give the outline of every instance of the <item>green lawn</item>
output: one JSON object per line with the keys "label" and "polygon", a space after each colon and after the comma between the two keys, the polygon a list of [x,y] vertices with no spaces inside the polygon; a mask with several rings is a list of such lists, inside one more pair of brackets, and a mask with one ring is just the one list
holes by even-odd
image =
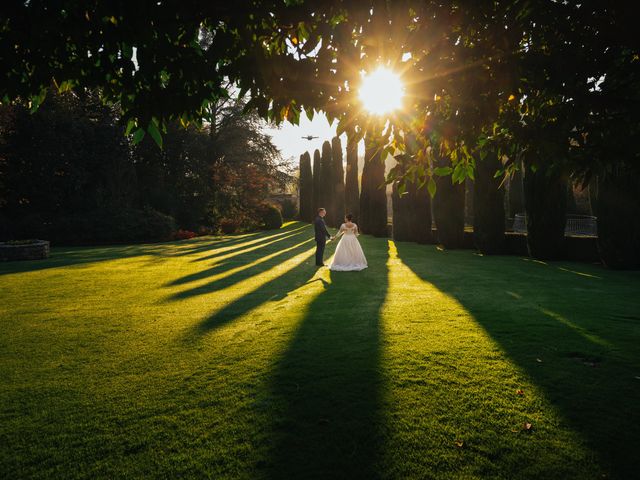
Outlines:
{"label": "green lawn", "polygon": [[50,260],[0,264],[0,477],[5,478],[447,478],[568,479],[637,478],[640,462],[640,273],[608,271],[598,266],[573,263],[544,263],[518,257],[484,257],[469,251],[441,251],[436,248],[361,236],[370,267],[361,273],[334,273],[314,267],[311,227],[292,222],[279,231],[151,245],[53,249]]}

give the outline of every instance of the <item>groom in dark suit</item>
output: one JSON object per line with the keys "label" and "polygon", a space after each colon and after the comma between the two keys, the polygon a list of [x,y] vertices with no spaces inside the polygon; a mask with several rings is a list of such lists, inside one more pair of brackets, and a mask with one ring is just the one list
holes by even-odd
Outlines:
{"label": "groom in dark suit", "polygon": [[327,238],[333,239],[329,232],[323,219],[326,214],[326,210],[323,208],[318,208],[318,216],[314,219],[314,224],[316,247],[315,260],[316,266],[324,266],[323,260],[323,256]]}

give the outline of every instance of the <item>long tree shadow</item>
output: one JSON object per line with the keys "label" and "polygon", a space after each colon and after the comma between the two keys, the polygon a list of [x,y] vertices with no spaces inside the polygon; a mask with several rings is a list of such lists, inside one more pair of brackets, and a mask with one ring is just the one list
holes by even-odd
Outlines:
{"label": "long tree shadow", "polygon": [[382,394],[380,317],[388,285],[388,275],[386,243],[375,241],[365,246],[370,268],[362,272],[330,272],[324,291],[311,303],[288,348],[276,365],[271,384],[271,394],[274,398],[273,431],[268,434],[272,444],[270,459],[264,467],[266,475],[275,478],[377,478],[377,465],[384,435],[382,431]]}
{"label": "long tree shadow", "polygon": [[26,260],[0,263],[0,275],[27,272],[103,262],[113,260],[143,256],[162,255],[162,249],[166,249],[166,244],[144,244],[140,245],[87,247],[52,247],[50,257],[42,260]]}
{"label": "long tree shadow", "polygon": [[[200,295],[204,295],[219,291],[246,280],[256,277],[269,270],[310,249],[313,243],[313,239],[298,237],[282,244],[272,247],[274,251],[258,258],[252,262],[247,263],[234,269],[230,269],[228,264],[223,265],[218,268],[207,269],[200,279],[208,276],[217,275],[219,277],[204,284],[193,287],[173,294],[168,297],[167,301],[176,301]],[[178,284],[185,283],[178,280]],[[195,279],[198,274],[193,274]],[[225,272],[231,272],[226,275]]]}
{"label": "long tree shadow", "polygon": [[459,301],[520,369],[528,375],[593,451],[597,452],[604,467],[609,469],[610,477],[624,479],[635,478],[640,470],[640,376],[640,304],[637,297],[640,277],[637,273],[612,272],[596,266],[565,263],[547,263],[509,257],[482,257],[467,251],[437,251],[431,247],[424,247],[398,242],[398,257],[419,277]]}
{"label": "long tree shadow", "polygon": [[268,261],[247,269],[208,285],[207,288],[221,290],[245,280],[250,282],[257,276],[269,269],[278,267],[279,271],[269,280],[253,288],[251,284],[246,293],[231,301],[225,301],[222,306],[200,322],[188,333],[187,340],[193,341],[207,333],[230,323],[263,304],[283,299],[290,293],[309,281],[316,269],[311,261],[315,250],[311,245],[312,240],[307,240],[303,244],[277,256]]}
{"label": "long tree shadow", "polygon": [[[256,256],[260,255],[264,258],[268,259],[272,254],[286,250],[292,246],[305,240],[309,240],[309,234],[306,230],[273,240],[241,250],[236,250],[231,253],[225,252],[219,254],[212,264],[212,266],[170,281],[166,286],[174,286],[188,283],[224,273],[232,268],[250,264],[254,261]],[[260,258],[256,261],[260,262]]]}
{"label": "long tree shadow", "polygon": [[159,259],[170,257],[189,256],[212,250],[221,251],[229,251],[233,248],[242,249],[250,244],[255,245],[283,235],[289,235],[296,231],[302,231],[309,226],[300,222],[291,222],[280,229],[226,237],[200,237],[187,241],[175,241],[162,243],[127,245],[75,246],[52,247],[50,257],[43,260],[36,260],[5,262],[0,262],[0,275],[27,272],[95,263],[142,256],[147,256]]}
{"label": "long tree shadow", "polygon": [[288,228],[284,231],[274,231],[278,233],[270,232],[270,235],[261,235],[255,239],[245,242],[237,242],[233,245],[225,245],[221,248],[217,248],[211,253],[205,256],[200,256],[193,259],[192,262],[201,262],[211,260],[216,260],[221,257],[231,257],[238,253],[253,251],[297,235],[307,234],[311,226],[306,225],[295,228]]}

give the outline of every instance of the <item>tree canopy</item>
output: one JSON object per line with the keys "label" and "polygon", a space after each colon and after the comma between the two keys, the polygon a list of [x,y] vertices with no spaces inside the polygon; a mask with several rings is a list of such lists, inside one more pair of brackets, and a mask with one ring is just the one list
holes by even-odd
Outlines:
{"label": "tree canopy", "polygon": [[[161,143],[161,131],[171,118],[184,123],[209,121],[213,103],[235,89],[249,96],[247,107],[276,122],[287,119],[295,123],[303,106],[309,113],[319,109],[340,120],[339,131],[356,124],[363,133],[369,121],[357,98],[360,73],[384,65],[398,72],[406,87],[405,108],[390,117],[384,136],[391,151],[404,150],[404,134],[412,133],[423,148],[399,158],[403,175],[416,176],[423,184],[437,174],[451,175],[456,182],[473,175],[473,166],[487,144],[505,154],[507,168],[519,150],[532,162],[571,163],[572,170],[586,173],[614,162],[638,160],[635,145],[639,137],[640,53],[633,16],[626,4],[586,0],[580,3],[511,1],[482,2],[390,0],[308,2],[292,0],[217,2],[146,2],[134,8],[121,2],[81,2],[69,0],[55,3],[40,1],[4,3],[0,32],[0,65],[5,74],[0,81],[0,97],[4,103],[19,100],[38,107],[51,83],[61,90],[98,87],[105,101],[121,104],[128,131],[140,139],[146,131]],[[451,166],[438,168],[423,158],[431,145],[451,160]]]}

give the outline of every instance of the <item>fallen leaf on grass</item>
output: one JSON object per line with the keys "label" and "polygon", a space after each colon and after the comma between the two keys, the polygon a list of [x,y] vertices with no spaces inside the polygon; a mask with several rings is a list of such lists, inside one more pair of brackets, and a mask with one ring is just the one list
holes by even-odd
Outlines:
{"label": "fallen leaf on grass", "polygon": [[530,430],[531,432],[533,427],[531,423],[527,422],[525,422],[523,426],[523,430],[530,432]]}
{"label": "fallen leaf on grass", "polygon": [[517,391],[516,389],[516,394],[520,396],[523,396],[524,394],[524,390],[520,389],[518,389]]}
{"label": "fallen leaf on grass", "polygon": [[460,440],[456,440],[455,443],[456,447],[459,448],[463,448],[464,444],[464,442]]}

